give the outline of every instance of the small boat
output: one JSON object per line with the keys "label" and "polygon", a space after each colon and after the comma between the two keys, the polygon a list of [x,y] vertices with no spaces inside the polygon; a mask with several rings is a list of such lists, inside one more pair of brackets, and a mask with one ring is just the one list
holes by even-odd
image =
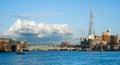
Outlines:
{"label": "small boat", "polygon": [[25,54],[23,53],[16,53],[19,54]]}
{"label": "small boat", "polygon": [[19,53],[19,52],[16,54],[25,54],[23,53]]}

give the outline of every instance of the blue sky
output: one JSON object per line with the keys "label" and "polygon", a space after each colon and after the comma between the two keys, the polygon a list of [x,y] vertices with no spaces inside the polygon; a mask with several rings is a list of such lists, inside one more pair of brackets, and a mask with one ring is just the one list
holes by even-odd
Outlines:
{"label": "blue sky", "polygon": [[[94,14],[95,31],[97,35],[101,35],[103,31],[106,31],[106,29],[111,28],[112,30],[112,34],[116,34],[120,35],[119,27],[120,23],[120,0],[0,0],[0,13],[14,15],[30,15],[34,14],[36,15],[40,15],[47,12],[58,13],[54,16],[51,16],[39,18],[27,19],[28,20],[33,20],[37,22],[35,23],[39,23],[41,22],[47,24],[66,24],[70,27],[73,28],[74,32],[74,33],[76,36],[80,36],[81,34],[80,30],[88,29],[89,24],[90,8],[93,8]],[[8,30],[11,25],[18,19],[24,19],[26,18],[13,17],[0,15],[0,32],[4,32]]]}

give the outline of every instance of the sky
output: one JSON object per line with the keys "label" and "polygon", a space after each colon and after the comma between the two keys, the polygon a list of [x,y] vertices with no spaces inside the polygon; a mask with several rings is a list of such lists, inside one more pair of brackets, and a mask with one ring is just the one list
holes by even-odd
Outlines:
{"label": "sky", "polygon": [[[50,27],[50,30],[52,30],[52,33],[55,32],[58,34],[62,34],[64,33],[57,32],[55,31],[59,29],[58,28],[63,31],[62,25],[65,25],[64,35],[69,33],[70,35],[75,37],[75,39],[79,38],[79,37],[83,36],[82,32],[85,32],[84,36],[85,35],[89,34],[88,33],[90,16],[90,8],[94,9],[93,10],[94,18],[95,31],[96,35],[102,35],[102,31],[103,32],[110,28],[112,32],[113,35],[117,35],[116,34],[120,35],[119,27],[120,21],[120,0],[0,0],[0,32],[2,33],[7,32],[7,34],[9,34],[8,31],[10,30],[11,26],[15,26],[15,22],[19,20],[23,22],[25,21],[29,22],[34,21],[35,24],[39,24],[43,23],[45,27],[46,26]],[[51,27],[55,25],[59,25],[57,29],[56,26],[54,29]],[[19,28],[15,28],[17,29],[12,30],[12,32],[17,30],[18,32]],[[41,34],[41,31],[38,32],[36,32]],[[46,29],[44,26],[45,30],[44,31],[48,30]],[[48,31],[46,32],[43,33],[49,33]],[[40,25],[36,25],[34,26],[38,26]],[[49,35],[50,36],[53,34]],[[27,24],[29,24],[28,22]],[[22,23],[21,25],[23,25]],[[24,28],[23,26],[22,28]],[[53,38],[52,40],[54,40]]]}

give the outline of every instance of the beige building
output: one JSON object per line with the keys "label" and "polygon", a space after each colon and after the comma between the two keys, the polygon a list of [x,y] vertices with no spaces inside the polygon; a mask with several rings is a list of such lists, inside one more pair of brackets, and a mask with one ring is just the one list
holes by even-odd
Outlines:
{"label": "beige building", "polygon": [[0,51],[4,51],[2,52],[6,51],[4,52],[12,51],[12,40],[7,38],[0,38]]}

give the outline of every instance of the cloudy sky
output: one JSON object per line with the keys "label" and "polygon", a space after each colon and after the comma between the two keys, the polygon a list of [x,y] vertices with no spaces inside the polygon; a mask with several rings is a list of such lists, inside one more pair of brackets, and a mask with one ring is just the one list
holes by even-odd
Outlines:
{"label": "cloudy sky", "polygon": [[[88,34],[87,30],[88,30],[89,25],[90,9],[91,7],[93,10],[94,15],[95,31],[97,35],[102,35],[102,32],[109,28],[111,28],[112,32],[112,34],[116,34],[120,35],[119,27],[120,23],[120,1],[118,0],[18,0],[0,0],[0,33],[5,37],[10,37],[18,39],[25,39],[31,43],[60,43],[62,40],[67,41],[65,40],[69,41],[69,39],[73,43],[79,43],[79,38]],[[83,36],[82,32],[86,32],[85,33]],[[73,42],[74,39],[75,42]]]}

